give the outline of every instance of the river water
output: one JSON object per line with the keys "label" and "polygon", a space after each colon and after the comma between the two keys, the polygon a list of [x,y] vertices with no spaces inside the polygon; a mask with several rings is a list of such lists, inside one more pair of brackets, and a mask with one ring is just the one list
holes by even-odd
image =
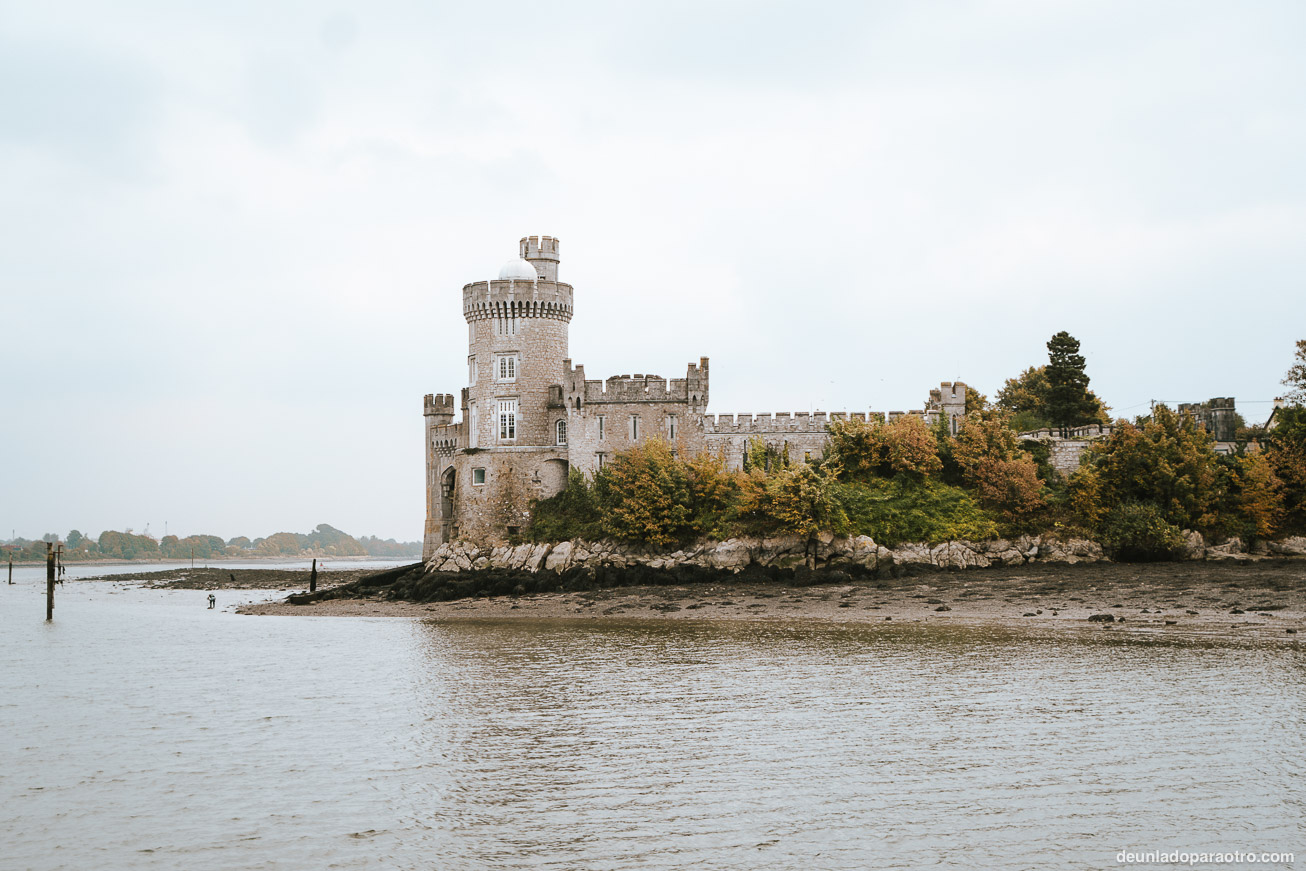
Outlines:
{"label": "river water", "polygon": [[[428,624],[394,618],[239,617],[228,607],[272,594],[219,590],[221,610],[205,608],[206,591],[146,590],[116,582],[69,582],[59,589],[54,622],[45,624],[43,580],[26,575],[0,591],[0,869],[615,869],[1114,868],[1120,850],[1293,851],[1306,868],[1306,654],[1298,650],[1104,638],[1039,636],[965,629],[757,622],[539,621]],[[1281,863],[1221,867],[1292,868]]]}

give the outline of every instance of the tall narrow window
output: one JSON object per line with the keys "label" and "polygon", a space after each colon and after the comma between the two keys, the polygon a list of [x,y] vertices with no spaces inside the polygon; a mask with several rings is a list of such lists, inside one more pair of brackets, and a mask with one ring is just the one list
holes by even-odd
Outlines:
{"label": "tall narrow window", "polygon": [[601,441],[605,439],[606,431],[606,417],[602,415],[597,417],[598,423],[598,439]]}
{"label": "tall narrow window", "polygon": [[677,416],[673,414],[667,416],[667,431],[668,439],[674,441],[677,436]]}
{"label": "tall narrow window", "polygon": [[596,454],[596,461],[597,469],[601,470],[604,468],[606,456],[604,452],[600,452]]}
{"label": "tall narrow window", "polygon": [[469,403],[469,416],[470,420],[468,438],[468,446],[474,448],[478,446],[478,422],[479,424],[477,404],[474,402]]}
{"label": "tall narrow window", "polygon": [[476,325],[475,321],[469,321],[469,344],[475,341],[476,337]]}
{"label": "tall narrow window", "polygon": [[516,354],[504,354],[497,357],[497,380],[500,382],[514,382],[517,378],[517,368],[518,358]]}
{"label": "tall narrow window", "polygon": [[518,404],[516,399],[498,401],[499,431],[499,440],[514,440],[516,436],[516,431]]}
{"label": "tall narrow window", "polygon": [[496,333],[501,336],[512,336],[516,335],[516,316],[506,316],[504,317],[499,317],[495,319],[496,329]]}
{"label": "tall narrow window", "polygon": [[638,441],[640,433],[639,432],[639,415],[630,415],[630,439],[633,441]]}
{"label": "tall narrow window", "polygon": [[469,380],[469,384],[476,385],[478,374],[477,358],[474,355],[469,357],[468,362]]}
{"label": "tall narrow window", "polygon": [[558,446],[565,446],[567,443],[567,423],[565,419],[558,419],[555,425],[555,444]]}

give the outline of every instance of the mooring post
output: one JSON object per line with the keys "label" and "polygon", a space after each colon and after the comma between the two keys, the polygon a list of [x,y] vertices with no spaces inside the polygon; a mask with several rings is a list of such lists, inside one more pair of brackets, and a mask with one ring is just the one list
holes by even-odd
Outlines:
{"label": "mooring post", "polygon": [[46,620],[51,622],[53,615],[55,579],[55,559],[53,543],[47,542],[47,615]]}
{"label": "mooring post", "polygon": [[313,558],[310,579],[310,592],[316,592],[317,576],[317,559]]}
{"label": "mooring post", "polygon": [[13,583],[12,579],[13,571],[13,562],[12,551],[10,551],[8,562],[8,582],[11,586]]}

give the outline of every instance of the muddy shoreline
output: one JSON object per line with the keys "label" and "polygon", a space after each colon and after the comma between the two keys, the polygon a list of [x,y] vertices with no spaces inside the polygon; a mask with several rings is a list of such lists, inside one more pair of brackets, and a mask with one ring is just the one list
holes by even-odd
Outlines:
{"label": "muddy shoreline", "polygon": [[299,605],[283,602],[252,603],[238,610],[253,615],[398,617],[439,621],[541,619],[596,620],[814,620],[841,623],[989,625],[1021,631],[1080,631],[1298,646],[1306,639],[1306,559],[1269,559],[1231,563],[1186,563],[1050,565],[917,573],[895,578],[839,578],[838,582],[797,586],[768,580],[721,580],[695,584],[634,586],[581,591],[473,597],[442,602],[393,601],[385,590]]}

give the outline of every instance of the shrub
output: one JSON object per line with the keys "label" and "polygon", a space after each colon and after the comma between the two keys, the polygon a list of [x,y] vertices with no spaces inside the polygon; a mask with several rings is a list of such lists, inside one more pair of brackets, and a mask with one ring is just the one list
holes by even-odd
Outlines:
{"label": "shrub", "polygon": [[1102,542],[1107,548],[1113,558],[1123,561],[1150,561],[1170,558],[1184,541],[1180,528],[1166,521],[1158,506],[1149,503],[1127,502],[1115,506],[1105,513],[1101,525]]}
{"label": "shrub", "polygon": [[878,543],[891,547],[906,542],[937,543],[954,539],[982,540],[998,537],[999,531],[993,518],[962,489],[933,481],[916,481],[904,475],[892,480],[875,482],[868,485],[838,484],[833,492],[846,514],[850,533],[871,536]]}

